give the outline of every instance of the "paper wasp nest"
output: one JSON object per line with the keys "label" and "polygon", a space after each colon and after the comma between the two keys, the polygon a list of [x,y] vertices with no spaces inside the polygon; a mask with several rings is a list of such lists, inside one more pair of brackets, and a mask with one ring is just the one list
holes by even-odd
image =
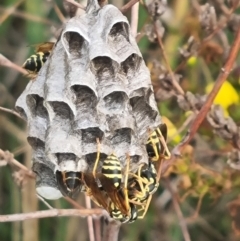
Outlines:
{"label": "paper wasp nest", "polygon": [[49,58],[40,71],[35,81],[31,81],[17,101],[16,105],[17,109],[26,119],[28,123],[28,141],[33,149],[33,169],[37,175],[37,191],[46,198],[58,198],[62,195],[58,189],[54,172],[60,170],[91,172],[96,158],[97,146],[96,138],[99,138],[101,156],[99,165],[101,168],[101,161],[114,152],[120,160],[124,169],[127,153],[131,156],[130,170],[135,171],[140,163],[149,163],[145,145],[150,131],[155,129],[161,122],[154,97],[149,73],[135,40],[131,34],[129,24],[126,17],[115,7],[111,5],[106,5],[100,9],[96,0],[91,7],[89,4],[86,14],[70,19],[66,24]]}

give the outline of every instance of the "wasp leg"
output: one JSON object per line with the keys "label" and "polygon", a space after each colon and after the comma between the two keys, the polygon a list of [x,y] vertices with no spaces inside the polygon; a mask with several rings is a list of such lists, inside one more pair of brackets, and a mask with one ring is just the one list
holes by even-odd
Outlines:
{"label": "wasp leg", "polygon": [[137,219],[143,219],[145,216],[148,210],[152,197],[152,195],[150,195],[147,200],[145,205],[144,206],[144,210],[143,208],[144,211],[142,215],[137,217],[139,218]]}
{"label": "wasp leg", "polygon": [[[170,152],[166,144],[166,142],[164,138],[160,129],[158,127],[157,130],[156,130],[159,136],[159,138],[161,142],[162,146],[163,144],[164,149],[163,154],[164,156],[162,156],[166,159],[169,159],[171,156]],[[166,153],[166,155],[164,155],[165,151]]]}
{"label": "wasp leg", "polygon": [[130,198],[129,203],[132,203],[138,206],[141,206],[142,209],[138,210],[139,211],[144,210],[145,203],[140,202],[132,199],[131,200]]}
{"label": "wasp leg", "polygon": [[161,165],[159,165],[156,179],[157,183],[159,183],[161,177],[162,165],[163,161],[161,159],[160,164]]}
{"label": "wasp leg", "polygon": [[[141,199],[145,197],[146,196],[146,192],[144,187],[143,184],[147,185],[149,183],[141,177],[141,172],[142,168],[144,165],[144,164],[140,166],[138,170],[138,174],[137,175],[133,173],[129,172],[131,173],[128,174],[136,178],[137,181],[139,185],[140,189],[139,191],[137,190],[136,189],[134,193],[136,197],[136,198]],[[132,198],[131,200],[133,200]]]}
{"label": "wasp leg", "polygon": [[127,153],[127,157],[126,168],[125,173],[124,188],[124,195],[125,199],[126,211],[127,209],[129,213],[130,209],[130,208],[128,196],[128,187],[127,189],[128,181],[129,168],[130,162],[130,157]]}
{"label": "wasp leg", "polygon": [[98,138],[96,138],[97,146],[97,154],[93,170],[93,175],[95,179],[96,177],[96,170],[99,162],[100,156],[100,142]]}

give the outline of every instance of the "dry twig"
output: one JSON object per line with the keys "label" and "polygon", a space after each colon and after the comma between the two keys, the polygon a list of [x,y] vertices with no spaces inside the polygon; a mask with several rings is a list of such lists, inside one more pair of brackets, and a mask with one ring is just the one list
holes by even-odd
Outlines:
{"label": "dry twig", "polygon": [[118,239],[118,235],[121,225],[121,223],[117,221],[112,219],[112,220],[105,224],[104,226],[105,230],[104,231],[104,235],[103,240],[106,241],[117,241]]}
{"label": "dry twig", "polygon": [[90,215],[93,216],[97,215],[97,216],[101,215],[105,215],[105,213],[103,209],[85,209],[81,210],[77,209],[52,209],[48,210],[33,212],[17,214],[5,215],[0,215],[0,222],[11,222],[22,221],[31,219],[42,218],[52,217],[69,216],[82,217],[84,218]]}
{"label": "dry twig", "polygon": [[161,37],[161,33],[156,23],[154,23],[155,33],[156,31],[158,42],[160,46],[165,63],[168,71],[171,77],[171,80],[173,85],[176,90],[180,95],[184,95],[185,94],[183,90],[179,84],[176,80],[173,72],[170,66],[164,50],[164,48]]}
{"label": "dry twig", "polygon": [[184,238],[185,241],[191,241],[191,240],[187,227],[186,222],[184,218],[178,202],[178,198],[177,195],[173,189],[169,181],[170,180],[165,179],[165,183],[172,196],[172,200],[174,208],[178,217],[180,226],[183,234]]}
{"label": "dry twig", "polygon": [[218,77],[212,90],[208,96],[206,101],[194,120],[193,121],[192,125],[191,125],[189,133],[180,145],[181,147],[182,148],[190,142],[190,141],[194,136],[200,125],[206,116],[214,100],[222,85],[230,73],[232,69],[233,64],[236,58],[240,48],[240,26],[239,28],[233,44],[231,50],[225,65],[224,66],[221,70],[222,70]]}
{"label": "dry twig", "polygon": [[[93,224],[93,220],[92,216],[88,216],[87,219],[88,225],[89,237],[90,241],[95,241],[94,233]],[[89,209],[91,209],[91,201],[89,196],[85,195],[85,199],[86,207]]]}
{"label": "dry twig", "polygon": [[212,90],[208,96],[206,101],[199,112],[196,116],[192,123],[188,132],[184,140],[177,146],[172,150],[172,157],[164,162],[162,171],[163,173],[172,165],[175,160],[177,156],[179,156],[183,148],[191,141],[198,129],[200,125],[206,116],[209,110],[210,109],[214,99],[216,96],[222,85],[228,76],[232,68],[234,62],[236,58],[239,51],[240,45],[240,27],[239,27],[233,43],[228,57],[226,63],[222,69],[222,71],[219,75]]}
{"label": "dry twig", "polygon": [[123,14],[124,13],[129,10],[132,6],[138,2],[140,1],[138,0],[130,0],[128,3],[123,6],[120,10]]}
{"label": "dry twig", "polygon": [[139,2],[136,3],[136,4],[132,6],[131,13],[131,30],[134,37],[138,36],[137,35],[138,22],[139,10]]}
{"label": "dry twig", "polygon": [[15,64],[6,58],[6,57],[1,54],[0,55],[0,65],[8,67],[13,69],[21,73],[26,75],[28,74],[27,70],[23,69],[23,68]]}
{"label": "dry twig", "polygon": [[0,107],[0,111],[1,110],[5,112],[10,113],[22,119],[23,120],[24,120],[20,115],[20,114],[15,111],[14,110],[2,107]]}
{"label": "dry twig", "polygon": [[78,8],[85,10],[86,8],[81,5],[82,4],[78,3],[73,0],[65,0],[66,2],[70,3]]}

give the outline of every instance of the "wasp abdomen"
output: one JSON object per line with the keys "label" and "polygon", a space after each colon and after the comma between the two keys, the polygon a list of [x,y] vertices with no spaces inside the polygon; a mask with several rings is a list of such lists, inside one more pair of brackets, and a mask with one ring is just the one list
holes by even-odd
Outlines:
{"label": "wasp abdomen", "polygon": [[49,55],[50,55],[50,51],[44,53],[43,52],[39,52],[29,57],[25,62],[22,67],[31,72],[35,72],[38,73],[42,67],[45,62],[46,62]]}
{"label": "wasp abdomen", "polygon": [[81,189],[83,192],[82,187],[84,186],[82,180],[81,172],[72,172],[74,171],[63,172],[57,171],[56,173],[56,177],[59,189],[64,196],[66,196],[75,197],[79,192]]}
{"label": "wasp abdomen", "polygon": [[108,178],[111,179],[114,184],[115,187],[119,187],[121,185],[122,177],[121,166],[119,161],[117,157],[113,154],[109,156],[108,156],[106,160],[103,163],[102,170],[102,174]]}

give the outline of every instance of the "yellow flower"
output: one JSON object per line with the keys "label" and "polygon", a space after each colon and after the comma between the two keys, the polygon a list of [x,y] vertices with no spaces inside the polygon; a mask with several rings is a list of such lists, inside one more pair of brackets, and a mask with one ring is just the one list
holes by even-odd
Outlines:
{"label": "yellow flower", "polygon": [[189,66],[193,66],[196,65],[197,62],[197,58],[194,56],[190,57],[187,61],[187,65]]}
{"label": "yellow flower", "polygon": [[[217,105],[217,104],[222,106],[224,110],[224,113],[226,117],[229,115],[227,110],[230,106],[239,102],[239,96],[237,92],[231,84],[227,81],[225,81],[222,86],[215,98],[213,103]],[[214,84],[215,83],[211,83],[207,85],[205,90],[207,94],[209,94],[213,88]]]}

